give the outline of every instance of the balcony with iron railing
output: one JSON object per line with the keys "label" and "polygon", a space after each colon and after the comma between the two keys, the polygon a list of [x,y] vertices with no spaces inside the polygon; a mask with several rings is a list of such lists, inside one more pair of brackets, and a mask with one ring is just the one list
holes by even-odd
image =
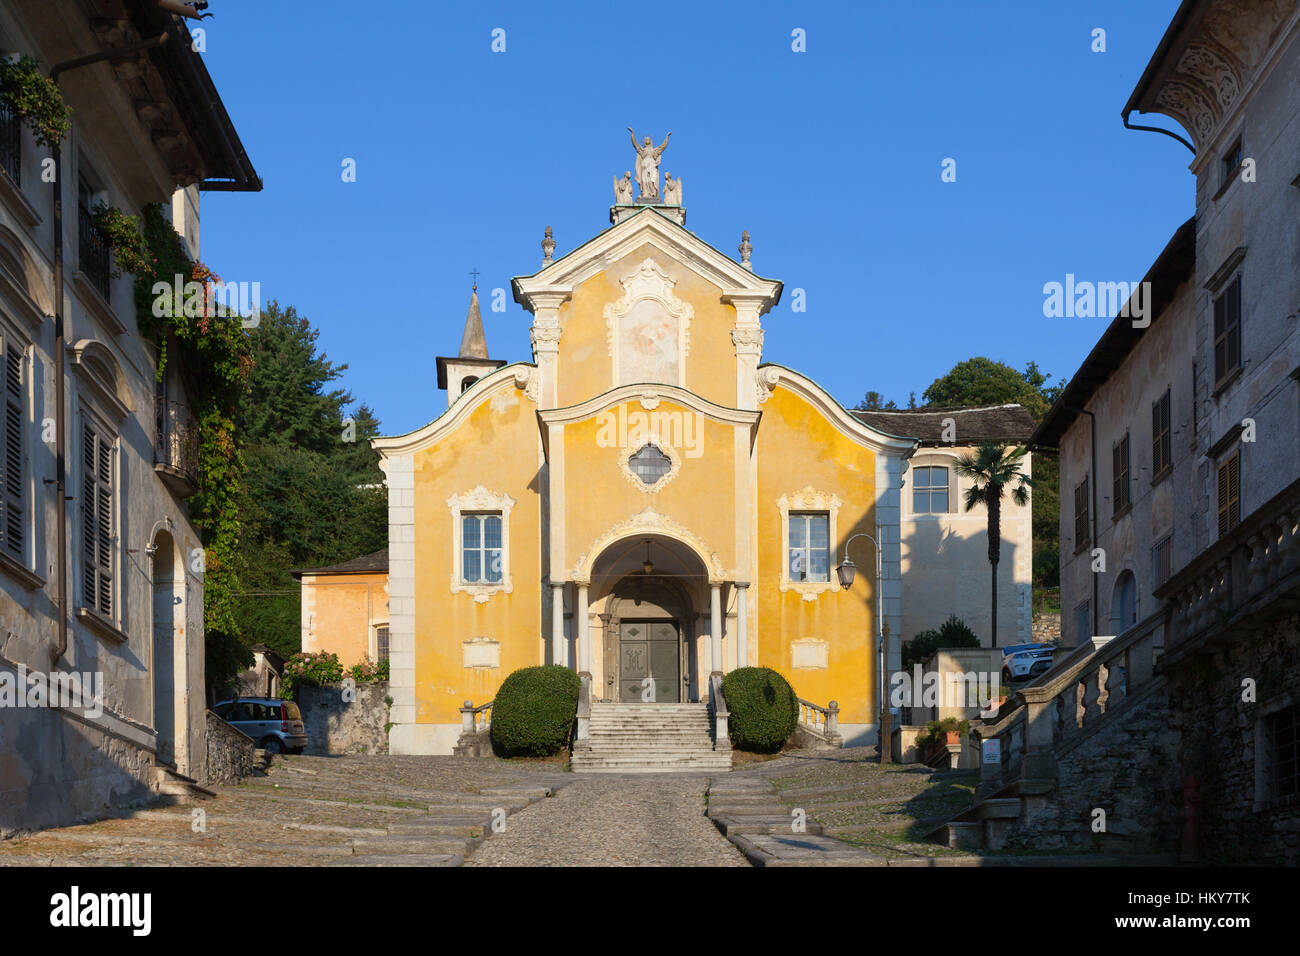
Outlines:
{"label": "balcony with iron railing", "polygon": [[21,133],[22,123],[20,118],[8,103],[0,99],[0,165],[15,185],[21,186]]}
{"label": "balcony with iron railing", "polygon": [[187,407],[181,403],[168,401],[160,404],[158,414],[154,469],[166,486],[180,498],[188,498],[196,492],[198,487],[198,455],[199,437],[197,424]]}
{"label": "balcony with iron railing", "polygon": [[78,205],[79,264],[80,271],[106,302],[110,299],[111,258],[110,247],[96,226],[90,212],[83,206]]}

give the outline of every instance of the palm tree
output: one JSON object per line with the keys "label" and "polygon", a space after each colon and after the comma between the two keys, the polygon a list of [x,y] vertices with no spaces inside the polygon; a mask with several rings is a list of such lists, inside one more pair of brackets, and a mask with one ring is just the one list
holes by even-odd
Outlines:
{"label": "palm tree", "polygon": [[992,647],[998,647],[997,632],[997,570],[1000,556],[1001,508],[1004,493],[1010,492],[1011,500],[1017,505],[1023,507],[1029,503],[1029,489],[1033,487],[1033,480],[1019,469],[1028,448],[1022,447],[1011,448],[986,441],[976,449],[975,453],[966,455],[958,462],[956,470],[959,475],[973,481],[964,494],[965,509],[969,511],[981,503],[987,506],[988,524],[988,559],[991,565],[991,619]]}

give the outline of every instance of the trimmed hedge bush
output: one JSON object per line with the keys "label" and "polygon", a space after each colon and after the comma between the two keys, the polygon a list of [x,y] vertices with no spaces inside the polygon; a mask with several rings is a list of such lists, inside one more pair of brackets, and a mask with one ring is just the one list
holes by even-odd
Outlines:
{"label": "trimmed hedge bush", "polygon": [[767,667],[742,667],[727,673],[723,679],[723,694],[730,714],[729,733],[733,746],[742,750],[770,753],[779,750],[795,731],[798,718],[798,705],[795,693],[782,675]]}
{"label": "trimmed hedge bush", "polygon": [[491,740],[504,755],[546,756],[557,753],[568,744],[575,719],[581,682],[575,672],[558,665],[525,667],[510,674],[502,684],[495,697],[491,717]]}

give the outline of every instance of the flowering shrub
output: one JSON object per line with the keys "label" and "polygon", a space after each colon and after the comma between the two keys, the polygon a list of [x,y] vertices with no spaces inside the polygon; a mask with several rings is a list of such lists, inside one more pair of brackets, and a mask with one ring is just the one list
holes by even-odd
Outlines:
{"label": "flowering shrub", "polygon": [[376,663],[366,660],[352,666],[349,670],[349,674],[358,684],[365,683],[385,682],[389,680],[389,658],[384,658]]}
{"label": "flowering shrub", "polygon": [[341,681],[345,673],[336,654],[324,652],[313,654],[299,653],[286,662],[281,681],[281,696],[286,699],[295,699],[298,685],[318,686],[321,684]]}
{"label": "flowering shrub", "polygon": [[358,684],[385,682],[389,680],[389,660],[385,658],[377,662],[366,660],[345,669],[339,661],[337,654],[326,652],[302,653],[295,655],[286,663],[281,680],[281,696],[286,699],[295,699],[298,686],[319,686],[325,684],[338,683],[349,677]]}

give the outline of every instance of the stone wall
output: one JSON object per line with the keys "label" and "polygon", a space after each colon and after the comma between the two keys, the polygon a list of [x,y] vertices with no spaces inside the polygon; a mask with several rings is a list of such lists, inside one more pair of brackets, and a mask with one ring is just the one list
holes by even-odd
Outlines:
{"label": "stone wall", "polygon": [[[1094,851],[1117,854],[1168,853],[1177,851],[1181,795],[1175,759],[1179,734],[1171,727],[1168,683],[1159,677],[1142,692],[1122,705],[1123,713],[1115,712],[1062,754],[1058,748],[1058,784],[1049,795],[1023,797],[1024,812],[1018,825],[1008,832],[1006,847],[1013,850],[1053,850]],[[1093,825],[1097,809],[1105,811],[1105,832],[1094,832]]]}
{"label": "stone wall", "polygon": [[1032,624],[1032,642],[1043,643],[1059,642],[1061,635],[1061,613],[1039,613],[1034,616]]}
{"label": "stone wall", "polygon": [[306,753],[320,755],[329,754],[388,753],[388,737],[385,726],[390,719],[388,706],[385,699],[389,694],[389,683],[355,685],[355,700],[344,702],[344,684],[330,684],[317,687],[303,686],[298,689],[298,702],[309,739]]}
{"label": "stone wall", "polygon": [[[1173,722],[1182,737],[1178,753],[1183,775],[1199,782],[1199,856],[1205,862],[1228,865],[1294,865],[1300,858],[1300,803],[1293,798],[1289,805],[1273,806],[1267,801],[1262,778],[1257,793],[1257,773],[1263,778],[1262,755],[1256,752],[1262,721],[1272,710],[1300,703],[1300,616],[1291,615],[1250,636],[1235,634],[1227,646],[1181,665],[1172,676]],[[1254,702],[1244,700],[1243,680],[1254,681]]]}
{"label": "stone wall", "polygon": [[28,708],[0,708],[0,840],[23,831],[75,824],[102,818],[122,808],[142,805],[155,798],[152,788],[153,751],[61,710],[46,707]]}
{"label": "stone wall", "polygon": [[251,739],[209,710],[206,715],[206,735],[207,741],[206,776],[201,782],[207,785],[237,783],[240,779],[253,775],[255,742]]}

